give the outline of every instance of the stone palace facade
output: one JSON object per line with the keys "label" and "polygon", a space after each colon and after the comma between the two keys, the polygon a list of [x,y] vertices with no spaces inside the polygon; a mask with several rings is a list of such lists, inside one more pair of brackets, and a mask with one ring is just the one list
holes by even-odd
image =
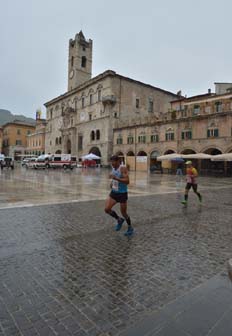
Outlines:
{"label": "stone palace facade", "polygon": [[178,95],[143,83],[120,75],[110,69],[97,76],[92,79],[92,40],[86,40],[82,32],[69,41],[68,82],[68,91],[62,95],[51,100],[45,104],[47,110],[46,115],[47,124],[45,146],[45,153],[70,153],[81,158],[82,156],[91,152],[101,157],[101,164],[107,165],[110,157],[115,151],[113,147],[114,129],[119,124],[130,125],[134,125],[140,122],[153,123],[161,119],[163,115],[170,108],[170,101],[178,98]]}
{"label": "stone palace facade", "polygon": [[[212,154],[232,152],[232,83],[215,83],[215,94],[210,90],[205,94],[187,98],[181,96],[181,92],[177,94],[125,77],[111,70],[106,71],[97,76],[92,78],[92,50],[93,44],[92,40],[87,40],[81,31],[74,39],[70,39],[69,44],[68,73],[68,90],[63,94],[51,100],[45,104],[47,110],[46,119],[47,120],[45,146],[45,153],[71,153],[79,158],[91,152],[101,157],[101,164],[108,165],[111,154],[118,154],[131,170],[147,170],[153,165],[157,163],[157,156],[168,153],[196,153],[200,152]],[[164,167],[168,162],[163,162]]]}

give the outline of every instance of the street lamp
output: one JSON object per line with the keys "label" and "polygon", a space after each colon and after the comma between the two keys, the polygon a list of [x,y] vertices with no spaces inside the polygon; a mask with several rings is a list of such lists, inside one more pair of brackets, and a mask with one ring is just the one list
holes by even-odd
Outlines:
{"label": "street lamp", "polygon": [[137,151],[137,127],[135,124],[135,173],[136,171],[137,165],[136,167],[137,163],[137,153],[136,155]]}

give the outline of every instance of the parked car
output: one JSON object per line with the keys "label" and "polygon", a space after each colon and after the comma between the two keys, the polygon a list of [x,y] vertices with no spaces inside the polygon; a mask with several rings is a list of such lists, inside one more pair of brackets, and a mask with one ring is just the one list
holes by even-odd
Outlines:
{"label": "parked car", "polygon": [[26,166],[26,164],[30,161],[35,161],[36,157],[27,157],[23,158],[23,159],[21,163],[22,166]]}
{"label": "parked car", "polygon": [[34,164],[37,159],[38,158],[28,158],[27,160],[26,158],[24,165],[27,169],[30,168],[34,168]]}
{"label": "parked car", "polygon": [[0,162],[1,166],[1,169],[5,168],[9,168],[14,169],[14,158],[10,157],[5,157],[3,161],[2,159]]}

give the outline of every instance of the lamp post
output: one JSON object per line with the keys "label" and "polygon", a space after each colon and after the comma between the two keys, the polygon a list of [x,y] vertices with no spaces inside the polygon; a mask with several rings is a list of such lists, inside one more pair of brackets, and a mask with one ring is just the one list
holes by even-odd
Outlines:
{"label": "lamp post", "polygon": [[135,171],[136,173],[137,165],[137,127],[135,124]]}

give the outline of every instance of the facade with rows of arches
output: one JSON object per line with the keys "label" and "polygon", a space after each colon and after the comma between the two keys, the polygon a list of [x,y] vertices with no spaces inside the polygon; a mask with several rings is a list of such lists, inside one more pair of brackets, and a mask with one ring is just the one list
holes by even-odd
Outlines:
{"label": "facade with rows of arches", "polygon": [[[162,119],[152,123],[142,122],[134,126],[130,125],[121,126],[114,130],[114,153],[120,155],[125,163],[133,170],[147,170],[154,165],[160,165],[156,158],[161,155],[173,153],[189,154],[200,153],[204,153],[214,155],[232,152],[232,91],[224,91],[220,90],[220,94],[217,93],[218,88],[216,87],[216,92],[190,98],[182,98],[171,102],[170,108],[168,112],[164,114]],[[213,161],[209,160],[193,160],[202,174],[211,174],[211,172],[224,171],[232,171],[231,163]],[[162,161],[163,168],[171,169],[173,165],[170,161]],[[140,157],[143,152],[143,158]]]}

